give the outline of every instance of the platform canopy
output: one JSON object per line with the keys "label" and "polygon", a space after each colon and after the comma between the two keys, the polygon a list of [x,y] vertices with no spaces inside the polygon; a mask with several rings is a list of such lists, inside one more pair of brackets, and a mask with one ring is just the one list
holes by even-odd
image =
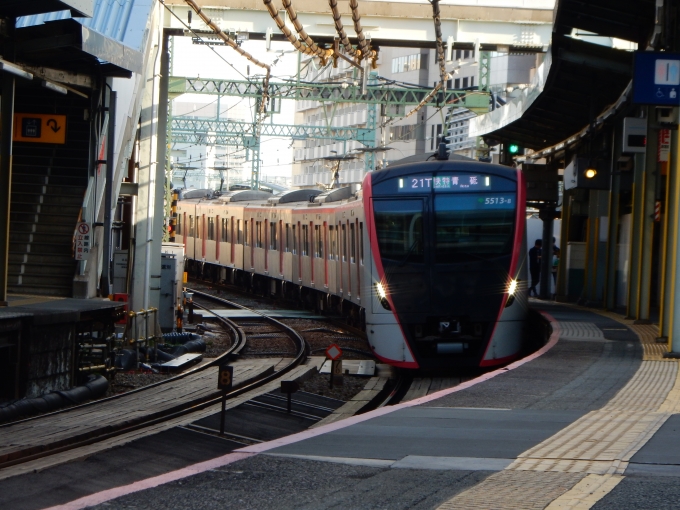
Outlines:
{"label": "platform canopy", "polygon": [[37,25],[24,27],[16,29],[17,53],[17,61],[27,64],[44,65],[74,72],[89,73],[95,67],[105,75],[112,76],[129,77],[132,72],[141,73],[144,58],[140,52],[85,26],[74,19],[62,19],[47,22]]}
{"label": "platform canopy", "polygon": [[532,86],[522,91],[521,95],[503,107],[470,121],[470,136],[484,135],[492,145],[496,142],[512,142],[526,148],[537,150],[554,145],[566,139],[586,126],[602,111],[617,100],[627,86],[631,78],[633,56],[631,52],[609,48],[560,35],[554,34],[551,50],[537,72]]}
{"label": "platform canopy", "polygon": [[655,18],[656,0],[557,0],[558,1],[553,29],[555,33],[565,35],[571,34],[573,30],[589,32],[605,37],[611,37],[639,43],[643,45],[647,43],[653,29]]}
{"label": "platform canopy", "polygon": [[618,100],[632,79],[633,53],[571,37],[577,35],[623,39],[641,44],[650,38],[654,25],[655,0],[559,0],[556,10],[550,51],[537,71],[532,84],[504,106],[470,121],[470,136],[484,136],[488,142],[511,142],[530,149],[538,150],[558,144],[584,129],[603,111]]}
{"label": "platform canopy", "polygon": [[0,18],[5,18],[25,16],[68,10],[75,17],[92,17],[94,10],[94,0],[2,0],[0,3]]}

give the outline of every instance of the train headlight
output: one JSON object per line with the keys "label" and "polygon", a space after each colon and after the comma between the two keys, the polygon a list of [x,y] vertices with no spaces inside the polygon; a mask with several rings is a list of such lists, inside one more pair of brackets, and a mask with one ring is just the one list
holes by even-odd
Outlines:
{"label": "train headlight", "polygon": [[510,306],[514,303],[515,299],[515,295],[518,287],[518,281],[514,279],[513,279],[509,282],[507,293],[508,291],[508,298],[505,304],[505,308]]}
{"label": "train headlight", "polygon": [[378,298],[382,306],[387,310],[391,310],[385,289],[381,282],[376,282],[375,286]]}

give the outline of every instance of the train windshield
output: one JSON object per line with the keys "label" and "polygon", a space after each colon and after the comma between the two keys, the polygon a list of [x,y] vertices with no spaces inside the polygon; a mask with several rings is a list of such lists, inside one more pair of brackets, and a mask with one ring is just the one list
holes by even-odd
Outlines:
{"label": "train windshield", "polygon": [[417,199],[407,199],[405,200],[374,200],[374,207],[376,230],[378,234],[378,240],[381,258],[401,263],[422,263],[424,259],[423,206],[423,200]]}
{"label": "train windshield", "polygon": [[435,263],[449,263],[466,262],[472,260],[489,260],[511,254],[513,243],[515,216],[515,195],[500,193],[472,193],[464,195],[436,195],[434,201],[435,207]]}

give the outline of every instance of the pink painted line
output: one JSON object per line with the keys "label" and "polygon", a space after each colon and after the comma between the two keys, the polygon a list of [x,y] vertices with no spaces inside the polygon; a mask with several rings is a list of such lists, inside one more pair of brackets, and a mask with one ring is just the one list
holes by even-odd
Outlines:
{"label": "pink painted line", "polygon": [[350,426],[403,409],[416,406],[474,386],[521,366],[543,355],[556,345],[559,338],[559,327],[557,321],[547,313],[541,312],[552,325],[553,331],[547,344],[534,353],[505,367],[490,372],[452,388],[445,389],[427,396],[404,403],[379,409],[313,429],[305,431],[275,440],[243,448],[226,455],[192,465],[178,470],[123,486],[99,492],[62,505],[50,507],[43,510],[79,510],[102,503],[143,490],[152,488],[227,465],[276,448],[298,442]]}
{"label": "pink painted line", "polygon": [[46,510],[78,510],[103,503],[119,497],[155,487],[221,467],[252,456],[252,454],[239,453],[233,452],[220,457],[188,466],[184,468],[163,474],[158,476],[135,482],[131,484],[110,489],[86,496],[68,503],[47,508]]}

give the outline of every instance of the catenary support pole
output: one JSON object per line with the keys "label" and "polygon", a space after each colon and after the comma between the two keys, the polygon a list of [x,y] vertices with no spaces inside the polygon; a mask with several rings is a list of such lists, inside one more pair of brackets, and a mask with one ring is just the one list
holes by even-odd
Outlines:
{"label": "catenary support pole", "polygon": [[117,93],[111,90],[109,94],[109,121],[107,135],[107,147],[106,170],[104,224],[103,253],[103,262],[101,282],[101,296],[107,296],[111,294],[111,269],[112,247],[112,221],[113,213],[112,209],[115,207],[113,194],[115,189],[114,181],[115,169],[114,161],[115,147],[115,133]]}
{"label": "catenary support pole", "polygon": [[540,289],[539,296],[542,299],[550,299],[551,295],[552,275],[551,276],[553,249],[553,229],[555,210],[553,207],[545,207],[538,215],[543,222],[542,239],[542,246],[541,269],[539,289]]}
{"label": "catenary support pole", "polygon": [[[15,88],[15,77],[7,71],[0,75],[2,82],[2,95],[0,99],[0,117],[1,121],[0,144],[0,228],[3,232],[0,232],[0,306],[7,306],[7,298],[10,227],[10,215],[12,164],[12,144]],[[8,32],[6,45],[3,54],[4,58],[13,60],[13,53],[12,43],[14,35],[14,19],[6,19],[6,27]]]}
{"label": "catenary support pole", "polygon": [[[650,318],[650,309],[652,285],[652,262],[654,239],[654,212],[656,197],[656,180],[658,176],[657,166],[658,132],[657,126],[652,124],[652,120],[648,115],[647,146],[646,145],[644,177],[645,181],[641,222],[640,271],[639,294],[637,304],[637,320],[643,323],[648,323]],[[654,113],[654,107],[648,107],[648,112]]]}

